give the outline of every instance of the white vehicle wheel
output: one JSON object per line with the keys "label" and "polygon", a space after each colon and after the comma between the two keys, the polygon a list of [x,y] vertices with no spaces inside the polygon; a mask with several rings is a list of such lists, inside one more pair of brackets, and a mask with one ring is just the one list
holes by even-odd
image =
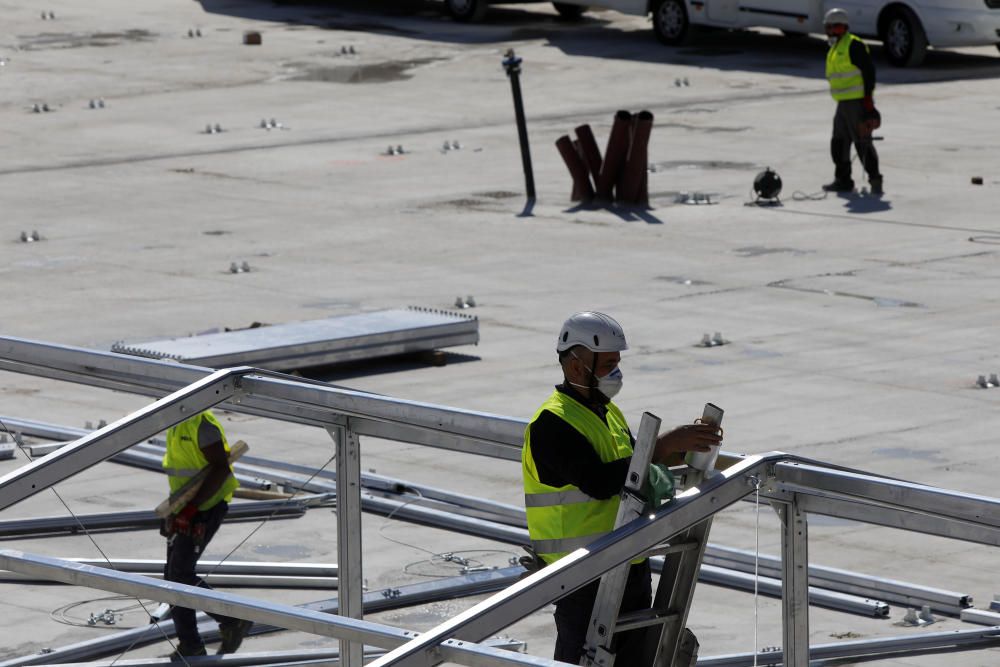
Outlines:
{"label": "white vehicle wheel", "polygon": [[476,22],[482,19],[485,15],[488,5],[487,0],[445,0],[445,4],[447,12],[454,20],[462,22]]}
{"label": "white vehicle wheel", "polygon": [[687,10],[684,0],[659,0],[654,6],[652,19],[654,32],[658,40],[667,45],[680,45],[689,41],[693,32],[693,27],[689,22]]}
{"label": "white vehicle wheel", "polygon": [[553,5],[559,14],[561,18],[568,21],[579,20],[587,9],[586,7],[578,5],[558,2],[553,2]]}
{"label": "white vehicle wheel", "polygon": [[918,18],[909,10],[905,8],[899,8],[892,11],[887,18],[882,36],[886,57],[891,64],[898,67],[910,67],[917,66],[922,63],[926,55],[928,45],[926,35]]}

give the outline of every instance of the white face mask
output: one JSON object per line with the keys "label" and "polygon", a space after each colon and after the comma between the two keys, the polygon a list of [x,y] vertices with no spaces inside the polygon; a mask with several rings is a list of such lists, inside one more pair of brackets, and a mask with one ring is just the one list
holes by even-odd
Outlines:
{"label": "white face mask", "polygon": [[832,47],[836,46],[840,38],[836,36],[828,36],[827,40],[830,47]]}
{"label": "white face mask", "polygon": [[596,389],[611,401],[621,390],[623,385],[623,372],[617,367],[606,375],[597,379]]}
{"label": "white face mask", "polygon": [[[621,390],[623,385],[623,374],[619,367],[616,367],[606,375],[598,378],[595,388],[609,400],[613,399]],[[585,389],[590,389],[588,387],[574,383],[570,383],[571,385]],[[590,367],[585,364],[584,367],[593,374],[593,371]],[[582,362],[582,361],[574,352],[573,356]]]}

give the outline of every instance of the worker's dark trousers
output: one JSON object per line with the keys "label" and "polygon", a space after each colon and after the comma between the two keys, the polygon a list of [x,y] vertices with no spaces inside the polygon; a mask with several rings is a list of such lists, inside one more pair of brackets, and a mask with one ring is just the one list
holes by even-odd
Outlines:
{"label": "worker's dark trousers", "polygon": [[[577,665],[581,659],[599,584],[598,580],[556,601],[555,617],[557,634],[554,659]],[[621,613],[649,608],[652,602],[650,565],[647,558],[643,563],[631,566],[620,609]],[[646,628],[621,633],[615,637],[613,648],[616,652],[615,665],[640,667]]]}
{"label": "worker's dark trousers", "polygon": [[837,181],[846,182],[852,181],[851,172],[851,145],[855,146],[863,166],[870,180],[882,178],[879,169],[879,159],[870,135],[864,136],[859,135],[858,127],[864,117],[864,109],[862,99],[838,101],[833,123],[833,132],[831,142],[831,154],[835,167],[835,177]]}
{"label": "worker's dark trousers", "polygon": [[[164,572],[164,580],[207,588],[212,588],[196,576],[196,566],[199,558],[223,521],[228,509],[227,502],[221,502],[208,510],[195,513],[191,524],[203,523],[205,531],[200,550],[190,535],[175,533],[168,541],[167,557]],[[186,648],[193,648],[204,644],[197,628],[196,610],[175,606],[171,610],[179,642]],[[223,615],[210,614],[220,624],[231,624],[237,620]]]}

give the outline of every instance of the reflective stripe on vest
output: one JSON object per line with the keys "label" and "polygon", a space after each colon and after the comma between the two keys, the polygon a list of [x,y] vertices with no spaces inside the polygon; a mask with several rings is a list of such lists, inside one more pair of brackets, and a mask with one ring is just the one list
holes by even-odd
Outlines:
{"label": "reflective stripe on vest", "polygon": [[595,501],[597,500],[578,489],[570,489],[570,490],[545,493],[534,493],[525,495],[525,507],[546,507]]}
{"label": "reflective stripe on vest", "polygon": [[522,450],[522,471],[528,527],[533,547],[541,559],[548,563],[554,562],[566,554],[599,538],[613,529],[620,500],[617,495],[603,500],[592,498],[575,486],[552,487],[541,482],[531,453],[530,426],[544,411],[548,411],[565,421],[585,437],[604,463],[632,456],[631,442],[626,420],[618,407],[609,402],[605,420],[566,394],[555,391],[537,411],[526,429],[524,446]]}
{"label": "reflective stripe on vest", "polygon": [[848,33],[838,40],[837,44],[829,49],[826,61],[826,77],[829,83],[832,97],[838,101],[864,98],[864,80],[860,69],[853,64],[850,58],[850,47],[855,41],[861,43],[868,52],[868,45],[852,34]]}
{"label": "reflective stripe on vest", "polygon": [[[199,427],[203,420],[207,420],[217,428],[221,436],[224,449],[228,456],[230,450],[223,428],[215,416],[210,411],[206,411],[168,429],[166,441],[166,451],[161,465],[167,474],[171,493],[183,487],[186,482],[209,464],[201,450],[198,438]],[[222,501],[229,502],[232,498],[234,490],[239,487],[239,483],[232,474],[230,469],[230,474],[222,484],[216,493],[198,506],[200,511],[208,510]]]}

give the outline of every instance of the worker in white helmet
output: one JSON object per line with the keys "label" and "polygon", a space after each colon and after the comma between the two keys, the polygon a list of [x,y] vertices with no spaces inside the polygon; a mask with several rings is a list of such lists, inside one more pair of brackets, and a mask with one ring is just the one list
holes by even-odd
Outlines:
{"label": "worker in white helmet", "polygon": [[837,103],[831,142],[831,153],[835,168],[835,180],[823,186],[825,191],[850,192],[855,188],[851,173],[851,144],[855,146],[864,169],[867,173],[872,194],[883,194],[883,179],[879,169],[879,159],[872,140],[872,132],[881,125],[881,117],[874,104],[875,70],[867,44],[849,32],[849,19],[846,10],[833,8],[824,15],[824,25],[830,47],[826,59],[826,73],[832,96]]}
{"label": "worker in white helmet", "polygon": [[[556,347],[564,378],[532,418],[525,433],[522,462],[527,519],[535,560],[524,564],[543,567],[614,529],[621,491],[631,462],[634,440],[622,412],[612,401],[622,387],[623,375],[619,367],[622,351],[629,349],[622,328],[613,318],[599,312],[581,312],[573,315],[562,325]],[[658,437],[650,470],[650,493],[658,498],[672,497],[674,482],[666,466],[682,464],[685,451],[705,452],[722,441],[718,428],[704,423],[681,426]],[[595,581],[556,602],[555,619],[558,632],[554,659],[579,665],[599,583]],[[632,562],[620,612],[651,607],[651,580],[648,559],[642,558]],[[643,630],[622,633],[615,641],[616,665],[641,665]]]}

